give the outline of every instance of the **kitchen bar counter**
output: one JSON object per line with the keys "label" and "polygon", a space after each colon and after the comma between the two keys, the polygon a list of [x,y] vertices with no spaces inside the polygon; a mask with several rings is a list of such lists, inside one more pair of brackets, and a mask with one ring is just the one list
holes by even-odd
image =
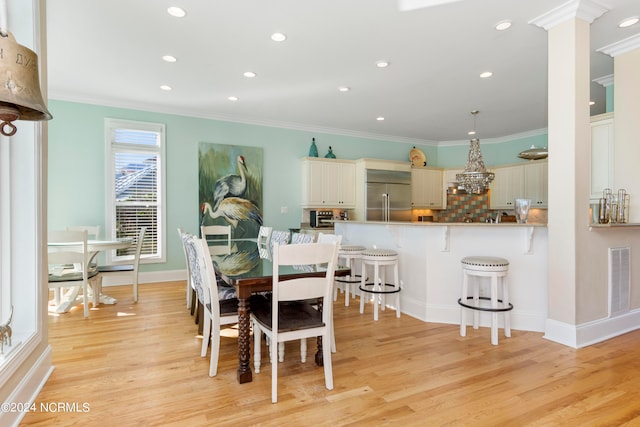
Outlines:
{"label": "kitchen bar counter", "polygon": [[[460,261],[463,257],[473,255],[499,256],[510,260],[508,280],[511,300],[514,305],[511,320],[513,329],[544,332],[547,315],[547,224],[487,223],[376,222],[335,221],[335,233],[343,236],[343,243],[397,250],[400,257],[399,267],[402,284],[401,301],[401,312],[428,322],[460,324],[460,308],[457,302],[461,292],[462,272]],[[486,313],[481,313],[481,325],[490,325],[490,316]]]}

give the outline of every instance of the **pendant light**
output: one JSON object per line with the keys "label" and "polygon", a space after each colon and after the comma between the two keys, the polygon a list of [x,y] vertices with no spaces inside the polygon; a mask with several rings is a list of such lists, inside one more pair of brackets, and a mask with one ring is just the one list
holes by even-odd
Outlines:
{"label": "pendant light", "polygon": [[24,120],[35,121],[50,120],[52,116],[47,109],[41,93],[38,72],[38,59],[35,52],[17,43],[14,37],[7,29],[7,13],[6,0],[0,0],[0,53],[0,77],[1,81],[0,86],[0,133],[6,136],[12,136],[18,130],[12,122],[16,120]]}
{"label": "pendant light", "polygon": [[[456,179],[459,184],[467,193],[482,194],[487,191],[491,182],[494,178],[496,174],[487,171],[485,167],[480,147],[479,139],[475,137],[471,139],[467,163],[463,172],[456,174]],[[479,111],[475,110],[471,112],[474,118],[474,128],[473,135],[476,135],[476,118]]]}

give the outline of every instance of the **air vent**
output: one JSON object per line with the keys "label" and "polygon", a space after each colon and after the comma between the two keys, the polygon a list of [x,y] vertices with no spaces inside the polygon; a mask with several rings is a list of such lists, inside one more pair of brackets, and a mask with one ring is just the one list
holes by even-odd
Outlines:
{"label": "air vent", "polygon": [[629,311],[630,289],[630,247],[622,248],[609,248],[609,316],[615,316]]}

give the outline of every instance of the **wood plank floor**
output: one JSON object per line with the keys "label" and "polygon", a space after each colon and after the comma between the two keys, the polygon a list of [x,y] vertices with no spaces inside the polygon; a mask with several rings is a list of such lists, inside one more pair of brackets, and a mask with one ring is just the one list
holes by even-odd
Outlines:
{"label": "wood plank floor", "polygon": [[335,329],[338,352],[333,355],[334,391],[325,390],[322,370],[311,361],[300,364],[298,343],[287,344],[285,362],[279,366],[279,403],[270,403],[271,372],[268,357],[251,384],[236,383],[237,352],[236,331],[229,328],[222,338],[218,376],[208,378],[208,358],[199,358],[201,338],[185,304],[184,281],[141,285],[139,304],[133,304],[130,287],[106,288],[120,302],[91,311],[89,320],[83,320],[80,306],[68,314],[49,316],[49,331],[55,369],[37,399],[36,404],[77,403],[81,411],[34,412],[26,415],[21,426],[70,425],[95,426],[210,426],[352,425],[425,426],[603,426],[640,425],[640,330],[577,351],[543,339],[540,333],[513,331],[511,339],[500,338],[500,346],[491,346],[488,328],[468,331],[467,337],[460,337],[458,326],[423,322],[405,315],[396,320],[393,310],[383,311],[379,322],[374,322],[370,305],[361,316],[356,305],[344,307],[341,297],[335,305]]}

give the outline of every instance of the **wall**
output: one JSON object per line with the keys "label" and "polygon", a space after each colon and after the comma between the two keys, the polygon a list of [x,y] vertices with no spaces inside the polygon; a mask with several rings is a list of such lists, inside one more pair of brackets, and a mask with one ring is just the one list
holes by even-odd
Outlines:
{"label": "wall", "polygon": [[[320,157],[324,156],[331,145],[336,157],[345,159],[372,158],[407,161],[412,144],[350,136],[286,129],[127,109],[57,100],[51,100],[48,107],[56,119],[50,121],[49,164],[49,207],[48,224],[50,229],[58,229],[73,224],[99,224],[104,230],[105,192],[105,170],[104,119],[108,117],[140,121],[166,123],[167,159],[167,227],[168,239],[166,264],[142,265],[141,272],[184,269],[183,254],[174,231],[179,226],[191,232],[197,232],[199,213],[197,186],[197,144],[201,141],[224,144],[260,147],[264,148],[264,201],[263,214],[265,223],[277,228],[296,228],[304,218],[300,206],[301,188],[299,159],[308,155],[311,138],[316,138]],[[514,163],[516,154],[534,143],[540,147],[546,135],[516,139],[515,143],[507,138],[486,148],[482,147],[487,164]],[[443,158],[446,163],[466,164],[468,148],[466,144],[457,146],[420,146],[431,165]],[[281,207],[288,207],[288,214],[281,213]]]}

